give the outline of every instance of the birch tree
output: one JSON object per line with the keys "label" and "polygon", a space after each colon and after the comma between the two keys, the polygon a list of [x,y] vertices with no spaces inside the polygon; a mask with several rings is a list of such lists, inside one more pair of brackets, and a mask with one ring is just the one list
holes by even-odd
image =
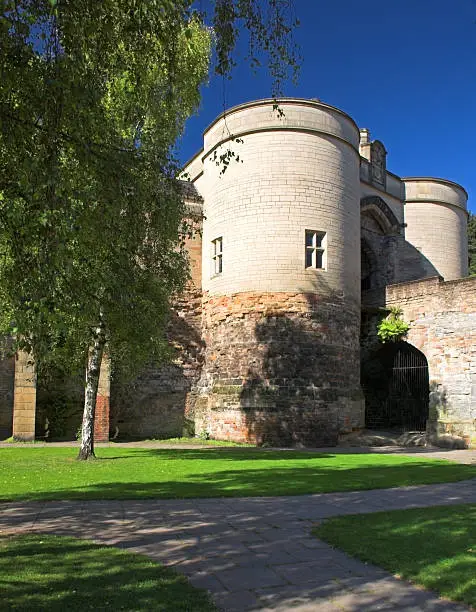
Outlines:
{"label": "birch tree", "polygon": [[[297,66],[291,38],[290,0],[217,0],[210,4],[210,14],[196,12],[189,0],[1,0],[0,37],[0,331],[15,336],[15,347],[30,351],[38,363],[59,360],[74,369],[87,363],[80,460],[94,457],[94,416],[101,359],[106,345],[111,355],[137,362],[164,360],[168,352],[163,333],[171,295],[182,289],[187,278],[186,255],[181,247],[186,230],[184,204],[175,178],[179,170],[172,148],[188,116],[198,108],[201,86],[209,76],[211,46],[215,44],[215,72],[224,76],[230,75],[239,27],[245,25],[249,33],[249,62],[256,67],[263,52],[276,85],[272,93],[278,96],[284,77]],[[215,28],[206,27],[207,18]]]}

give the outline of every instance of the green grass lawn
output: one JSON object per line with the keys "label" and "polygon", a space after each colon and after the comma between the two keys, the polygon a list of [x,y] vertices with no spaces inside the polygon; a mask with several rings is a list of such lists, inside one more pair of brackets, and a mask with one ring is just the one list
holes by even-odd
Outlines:
{"label": "green grass lawn", "polygon": [[455,506],[402,510],[333,518],[326,521],[314,529],[314,534],[355,557],[382,567],[400,577],[435,591],[448,598],[476,606],[476,504]]}
{"label": "green grass lawn", "polygon": [[[248,447],[255,448],[256,444],[238,442],[217,440],[197,437],[172,437],[170,438],[154,438],[142,439],[128,438],[112,440],[108,443],[101,443],[95,446],[98,448],[108,445],[113,446],[117,443],[124,444],[130,444],[136,442],[144,443],[163,444],[202,446],[223,447]],[[0,441],[4,444],[11,444],[16,446],[41,445],[46,445],[53,442],[62,440],[51,440],[47,441],[40,439],[32,441],[21,441],[17,440],[12,436]]]}
{"label": "green grass lawn", "polygon": [[[159,444],[183,444],[197,446],[229,447],[246,447],[255,448],[256,445],[249,443],[236,442],[223,440],[219,440],[196,437],[175,437],[171,438],[153,438],[140,441],[151,442]],[[118,442],[122,442],[122,440],[118,440]]]}
{"label": "green grass lawn", "polygon": [[185,449],[101,448],[97,450],[98,460],[86,462],[76,462],[77,448],[11,447],[0,449],[0,500],[97,499],[171,498],[289,495],[395,487],[407,485],[458,481],[476,476],[475,467],[440,460],[380,454],[322,454],[294,451],[272,451],[246,448],[234,449]]}
{"label": "green grass lawn", "polygon": [[108,610],[183,612],[211,612],[216,610],[205,591],[192,587],[183,576],[150,560],[146,557],[110,547],[102,547],[88,541],[65,537],[38,535],[0,537],[0,609],[4,610],[65,612],[63,611]]}

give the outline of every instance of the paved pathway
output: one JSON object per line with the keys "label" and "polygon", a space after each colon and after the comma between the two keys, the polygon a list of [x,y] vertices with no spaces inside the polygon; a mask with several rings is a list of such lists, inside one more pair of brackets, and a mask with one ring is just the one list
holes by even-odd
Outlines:
{"label": "paved pathway", "polygon": [[391,509],[476,502],[476,479],[458,483],[345,493],[306,495],[295,497],[170,500],[10,503],[0,505],[0,531],[38,531],[77,536],[143,553],[185,574],[193,584],[210,590],[217,604],[225,611],[267,610],[303,612],[446,611],[469,610],[464,606],[440,600],[432,593],[418,589],[394,578],[382,570],[355,560],[309,535],[313,524],[326,517]]}

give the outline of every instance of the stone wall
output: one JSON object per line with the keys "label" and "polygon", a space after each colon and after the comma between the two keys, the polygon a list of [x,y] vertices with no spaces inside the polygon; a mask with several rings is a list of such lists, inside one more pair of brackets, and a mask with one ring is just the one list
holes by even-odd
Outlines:
{"label": "stone wall", "polygon": [[[335,444],[339,432],[361,427],[358,337],[360,325],[360,231],[359,131],[353,120],[340,110],[313,100],[283,99],[279,101],[281,115],[268,99],[236,106],[214,122],[204,133],[203,174],[197,175],[196,159],[191,161],[190,170],[204,199],[202,287],[204,291],[202,329],[205,350],[202,374],[196,390],[195,413],[196,430],[220,439],[249,440],[272,444]],[[321,262],[310,264],[306,256],[308,231],[321,235]],[[225,172],[219,156],[231,153],[235,155]],[[213,257],[217,243],[221,245],[221,266],[216,267]]]}
{"label": "stone wall", "polygon": [[16,355],[15,360],[15,383],[13,417],[13,437],[18,440],[25,441],[31,441],[35,439],[36,388],[36,378],[35,367],[32,361],[32,356],[20,350]]}
{"label": "stone wall", "polygon": [[301,444],[307,446],[335,445],[339,433],[363,427],[363,405],[359,382],[359,358],[358,335],[360,308],[335,294],[332,298],[315,294],[250,292],[223,296],[205,295],[203,303],[203,329],[205,344],[205,363],[199,385],[195,416],[197,429],[208,433],[212,438],[279,445]]}
{"label": "stone wall", "polygon": [[166,333],[175,356],[172,362],[161,367],[150,365],[133,381],[123,384],[113,379],[111,405],[111,431],[123,436],[138,438],[164,438],[194,433],[194,398],[193,387],[200,375],[203,358],[203,341],[201,335],[201,265],[202,251],[200,226],[195,234],[186,240],[186,248],[189,254],[190,268],[190,282],[184,294],[175,300]]}
{"label": "stone wall", "polygon": [[167,331],[168,338],[175,351],[175,357],[172,363],[159,367],[152,365],[146,368],[140,376],[133,381],[124,385],[119,385],[113,379],[111,407],[111,431],[117,430],[120,435],[142,438],[150,437],[157,438],[180,436],[184,433],[193,433],[193,404],[191,396],[192,387],[199,377],[202,359],[202,342],[200,327],[201,291],[189,289],[175,305]]}
{"label": "stone wall", "polygon": [[387,287],[386,307],[397,306],[403,309],[403,318],[412,324],[407,340],[424,353],[428,361],[430,381],[430,425],[438,435],[446,433],[469,437],[474,445],[476,438],[476,277],[443,282],[441,278],[436,277],[429,279]]}

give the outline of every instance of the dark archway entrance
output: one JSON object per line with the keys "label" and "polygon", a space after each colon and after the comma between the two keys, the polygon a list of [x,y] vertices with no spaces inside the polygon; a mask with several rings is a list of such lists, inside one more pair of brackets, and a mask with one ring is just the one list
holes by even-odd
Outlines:
{"label": "dark archway entrance", "polygon": [[405,342],[386,343],[382,348],[372,354],[362,365],[362,385],[364,390],[366,402],[366,426],[370,428],[393,429],[404,431],[425,431],[429,412],[429,384],[428,365],[425,355],[413,346]]}

